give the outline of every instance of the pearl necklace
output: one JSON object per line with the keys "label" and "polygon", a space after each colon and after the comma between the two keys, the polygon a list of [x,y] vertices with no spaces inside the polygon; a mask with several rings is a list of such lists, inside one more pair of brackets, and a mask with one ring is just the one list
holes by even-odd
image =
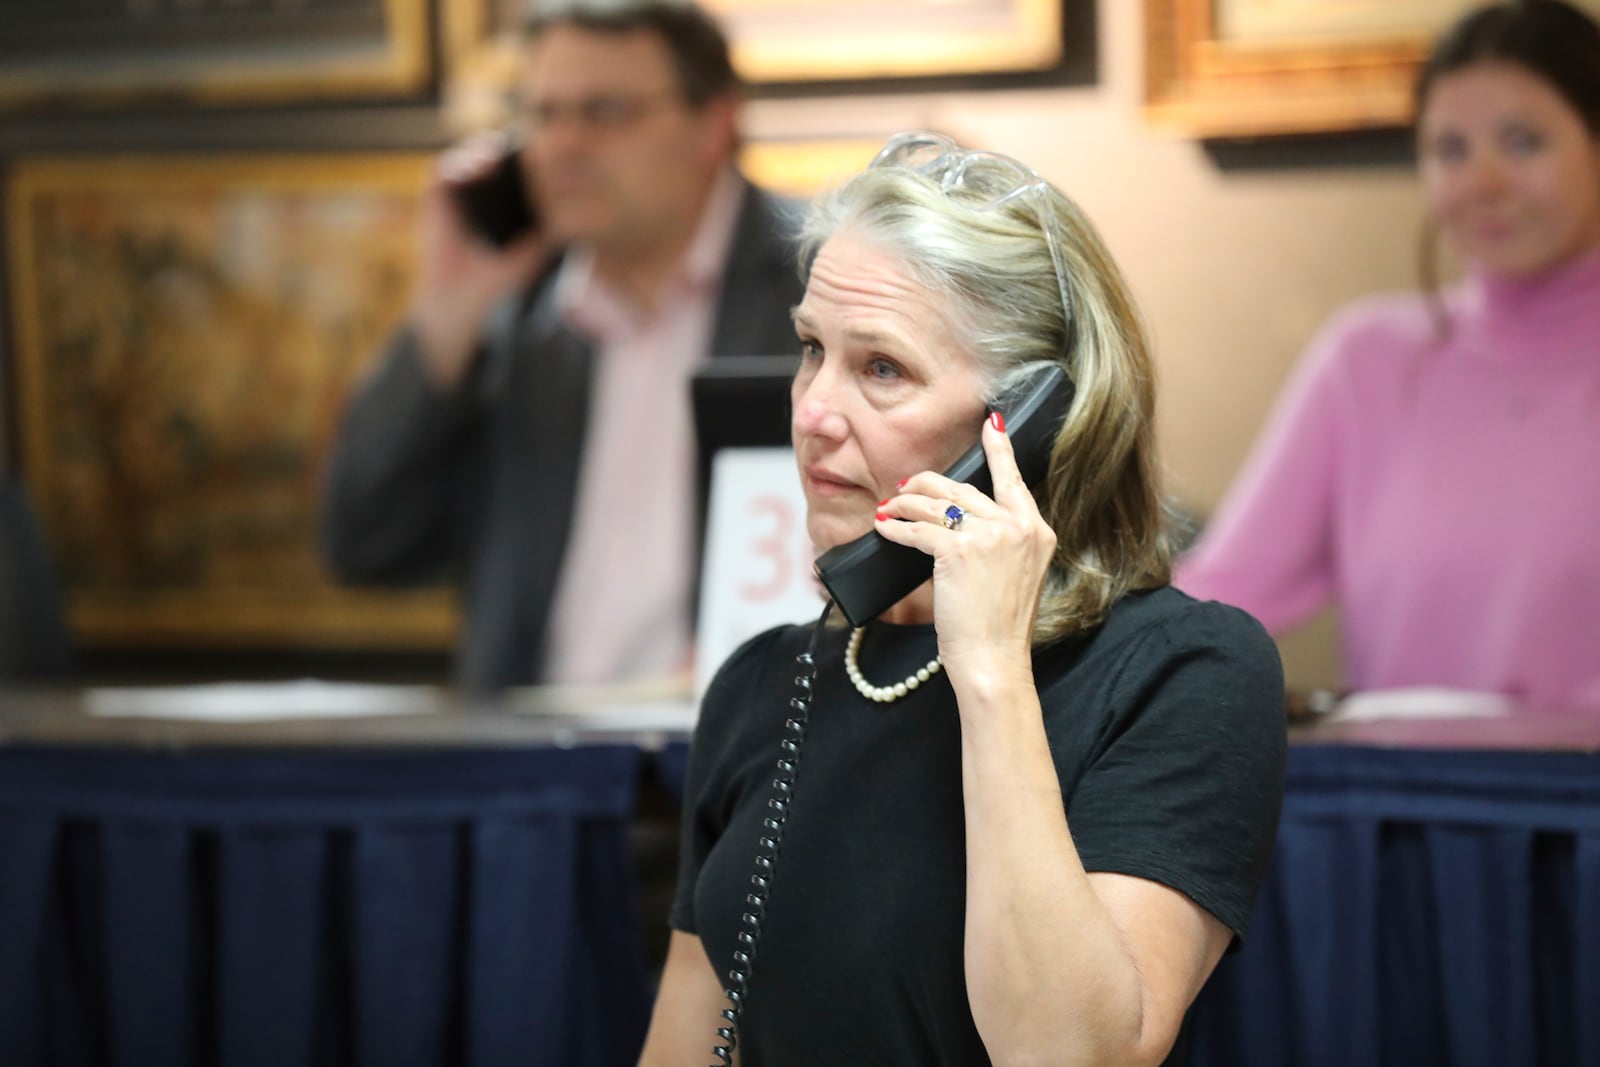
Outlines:
{"label": "pearl necklace", "polygon": [[850,636],[845,653],[845,664],[847,673],[854,686],[861,695],[874,702],[887,703],[899,699],[929,680],[942,670],[942,659],[937,655],[924,666],[902,681],[890,686],[875,687],[864,678],[858,664],[858,651],[865,628],[855,628]]}

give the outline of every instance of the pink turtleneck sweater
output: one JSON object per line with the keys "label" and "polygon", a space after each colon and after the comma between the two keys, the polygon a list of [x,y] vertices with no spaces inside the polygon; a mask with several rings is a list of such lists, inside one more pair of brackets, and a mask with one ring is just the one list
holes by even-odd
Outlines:
{"label": "pink turtleneck sweater", "polygon": [[1600,707],[1600,248],[1533,280],[1508,281],[1473,276],[1445,296],[1451,330],[1442,338],[1420,297],[1368,299],[1334,317],[1298,367],[1239,477],[1193,550],[1180,563],[1173,583],[1196,597],[1240,605],[1278,634],[1304,621],[1332,597],[1340,603],[1347,685],[1356,689],[1435,685],[1509,694],[1543,708]]}

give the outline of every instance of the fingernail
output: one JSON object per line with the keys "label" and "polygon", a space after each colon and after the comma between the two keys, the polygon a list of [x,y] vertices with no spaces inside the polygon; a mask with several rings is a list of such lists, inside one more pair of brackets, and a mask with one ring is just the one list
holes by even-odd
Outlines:
{"label": "fingernail", "polygon": [[1005,432],[1005,422],[1003,414],[997,410],[990,414],[989,420],[996,430],[1001,432]]}
{"label": "fingernail", "polygon": [[892,498],[887,498],[877,503],[877,508],[881,510]]}
{"label": "fingernail", "polygon": [[903,490],[908,483],[909,479],[903,479],[897,483],[896,490]]}
{"label": "fingernail", "polygon": [[887,521],[890,517],[884,512],[880,510],[875,513],[875,519],[878,521]]}

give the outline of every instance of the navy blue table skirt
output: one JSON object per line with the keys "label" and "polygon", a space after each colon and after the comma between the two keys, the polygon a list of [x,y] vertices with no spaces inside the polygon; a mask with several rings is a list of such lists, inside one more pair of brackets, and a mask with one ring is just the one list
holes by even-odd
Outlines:
{"label": "navy blue table skirt", "polygon": [[636,878],[625,832],[637,784],[639,752],[629,745],[570,749],[274,754],[214,751],[174,754],[0,748],[0,1065],[53,1067],[286,1067],[345,1064],[397,1067],[632,1064],[642,1040],[650,994],[638,927]]}
{"label": "navy blue table skirt", "polygon": [[657,768],[662,781],[673,794],[681,799],[684,793],[687,775],[690,747],[688,743],[679,741],[666,744],[657,755]]}
{"label": "navy blue table skirt", "polygon": [[1285,803],[1271,874],[1257,904],[1246,945],[1238,955],[1225,958],[1195,1007],[1192,1063],[1204,1067],[1507,1067],[1600,1064],[1600,756],[1569,753],[1398,750],[1333,746],[1292,746]]}

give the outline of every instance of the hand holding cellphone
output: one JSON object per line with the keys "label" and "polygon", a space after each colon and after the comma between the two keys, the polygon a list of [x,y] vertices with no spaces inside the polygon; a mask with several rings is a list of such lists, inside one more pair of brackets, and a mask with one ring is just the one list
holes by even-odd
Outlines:
{"label": "hand holding cellphone", "polygon": [[485,173],[451,186],[453,200],[467,226],[480,240],[497,249],[503,249],[539,226],[535,203],[527,184],[518,148],[512,144]]}

